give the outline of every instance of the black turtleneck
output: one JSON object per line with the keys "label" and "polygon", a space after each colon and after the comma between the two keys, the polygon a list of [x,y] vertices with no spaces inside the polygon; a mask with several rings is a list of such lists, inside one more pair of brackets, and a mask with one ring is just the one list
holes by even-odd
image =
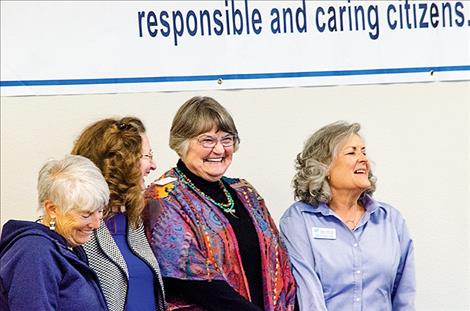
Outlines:
{"label": "black turtleneck", "polygon": [[[252,304],[240,295],[225,281],[193,281],[170,278],[165,279],[166,290],[181,294],[183,294],[199,305],[209,310],[264,310],[263,295],[263,287],[261,269],[261,256],[258,238],[255,228],[250,215],[238,197],[236,191],[228,184],[224,182],[225,186],[234,200],[235,213],[236,217],[222,211],[231,225],[236,237],[243,266],[249,286]],[[177,168],[186,175],[196,187],[217,202],[222,203],[227,203],[227,199],[218,181],[214,182],[207,181],[191,172],[180,159],[177,164]]]}

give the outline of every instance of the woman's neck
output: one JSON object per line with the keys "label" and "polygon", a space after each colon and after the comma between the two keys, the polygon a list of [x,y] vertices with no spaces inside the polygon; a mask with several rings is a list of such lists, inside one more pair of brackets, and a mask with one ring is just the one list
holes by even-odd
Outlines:
{"label": "woman's neck", "polygon": [[329,203],[329,207],[336,212],[339,211],[344,211],[355,210],[359,204],[359,199],[362,193],[355,191],[343,191],[332,189],[332,194],[331,199]]}
{"label": "woman's neck", "polygon": [[336,215],[340,217],[345,225],[352,230],[356,228],[361,218],[365,211],[365,209],[362,205],[359,200],[361,194],[354,193],[350,192],[345,192],[341,193],[335,192],[337,193],[332,193],[332,198],[329,204],[330,209],[334,211]]}
{"label": "woman's neck", "polygon": [[224,204],[228,204],[230,200],[229,195],[224,192],[223,186],[221,180],[213,182],[212,181],[208,181],[198,176],[189,170],[185,164],[180,159],[177,164],[177,169],[184,174],[185,177],[190,180],[190,181],[197,189],[199,191],[208,196],[212,199],[218,203]]}

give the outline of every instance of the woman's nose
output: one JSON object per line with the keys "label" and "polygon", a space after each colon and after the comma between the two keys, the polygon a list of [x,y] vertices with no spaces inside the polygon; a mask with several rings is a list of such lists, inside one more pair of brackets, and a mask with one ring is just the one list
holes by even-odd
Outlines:
{"label": "woman's nose", "polygon": [[152,159],[150,163],[151,164],[150,169],[151,170],[155,170],[157,166],[156,167],[156,163],[155,160]]}
{"label": "woman's nose", "polygon": [[90,227],[94,229],[98,229],[101,223],[102,217],[102,216],[101,212],[96,211],[92,216],[92,221],[91,219]]}
{"label": "woman's nose", "polygon": [[216,143],[217,144],[213,147],[212,151],[216,153],[222,153],[226,150],[225,149],[221,142],[220,141],[219,139]]}

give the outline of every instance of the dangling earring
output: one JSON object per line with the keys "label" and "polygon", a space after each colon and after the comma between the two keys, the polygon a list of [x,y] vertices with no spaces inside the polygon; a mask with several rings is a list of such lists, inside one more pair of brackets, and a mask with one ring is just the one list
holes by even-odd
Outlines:
{"label": "dangling earring", "polygon": [[53,216],[50,221],[49,223],[49,227],[51,231],[55,231],[56,225],[55,216]]}

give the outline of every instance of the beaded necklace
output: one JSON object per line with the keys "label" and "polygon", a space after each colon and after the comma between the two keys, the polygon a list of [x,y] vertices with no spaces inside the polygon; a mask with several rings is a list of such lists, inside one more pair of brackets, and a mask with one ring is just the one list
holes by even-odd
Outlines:
{"label": "beaded necklace", "polygon": [[219,181],[220,186],[227,199],[227,203],[219,203],[217,202],[194,185],[194,183],[181,171],[177,168],[175,168],[176,173],[180,177],[184,184],[188,186],[199,195],[213,204],[217,206],[225,212],[235,217],[237,217],[235,214],[236,210],[234,208],[234,201],[232,197],[226,188],[223,182]]}

